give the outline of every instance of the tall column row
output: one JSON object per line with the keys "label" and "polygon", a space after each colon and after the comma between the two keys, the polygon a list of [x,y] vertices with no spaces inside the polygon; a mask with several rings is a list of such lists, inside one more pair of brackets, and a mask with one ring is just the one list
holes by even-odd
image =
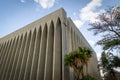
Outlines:
{"label": "tall column row", "polygon": [[68,45],[72,45],[71,46],[72,51],[77,49],[78,47],[82,46],[82,42],[81,35],[78,34],[76,30],[72,27],[70,27],[71,29],[70,34],[72,35],[69,37],[71,41],[72,42]]}
{"label": "tall column row", "polygon": [[61,21],[59,17],[56,22],[56,23],[52,21],[48,25],[47,23],[43,26],[38,26],[38,29],[37,27],[28,31],[26,31],[26,33],[19,34],[19,35],[5,42],[0,44],[0,80],[62,80],[62,65],[63,67],[62,60],[62,30]]}

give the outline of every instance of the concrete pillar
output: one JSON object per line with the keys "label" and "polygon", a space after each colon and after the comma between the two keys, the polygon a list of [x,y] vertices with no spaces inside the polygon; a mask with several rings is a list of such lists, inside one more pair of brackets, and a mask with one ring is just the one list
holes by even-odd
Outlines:
{"label": "concrete pillar", "polygon": [[[73,28],[71,26],[71,46],[72,48],[70,52],[74,50],[75,49],[74,40]],[[70,69],[69,67],[70,76],[70,80],[73,80],[74,76],[73,77],[73,73]]]}
{"label": "concrete pillar", "polygon": [[75,39],[76,41],[75,36],[75,31],[73,29],[73,50],[77,49],[76,48],[76,44]]}
{"label": "concrete pillar", "polygon": [[0,51],[1,49],[2,44],[0,42]]}
{"label": "concrete pillar", "polygon": [[76,45],[75,50],[78,48],[77,39],[77,34],[75,30],[75,47]]}
{"label": "concrete pillar", "polygon": [[69,52],[71,52],[73,47],[72,45],[73,41],[72,40],[72,29],[69,25],[68,27],[69,29],[68,33],[69,37],[68,41],[69,39]]}
{"label": "concrete pillar", "polygon": [[[5,75],[8,68],[8,65],[13,53],[12,54],[14,47],[15,49],[15,44],[17,41],[15,36],[14,40],[12,40],[12,45],[10,47],[10,51],[9,49],[8,56],[7,55],[6,60],[3,64],[3,66],[1,70],[2,71],[1,74],[2,72],[1,79],[0,80],[4,80]],[[5,58],[4,57],[4,59],[5,59]]]}
{"label": "concrete pillar", "polygon": [[53,22],[51,22],[49,30],[47,42],[47,45],[46,50],[47,48],[46,52],[46,56],[45,65],[45,69],[44,80],[52,80],[53,71],[52,73],[53,69],[53,55],[54,41],[54,26]]}
{"label": "concrete pillar", "polygon": [[58,19],[57,24],[55,29],[55,33],[54,44],[54,48],[53,61],[53,80],[61,80],[62,78],[62,34],[61,23],[60,19]]}
{"label": "concrete pillar", "polygon": [[1,44],[0,51],[0,59],[2,54],[3,53],[1,53],[3,45],[4,44]]}
{"label": "concrete pillar", "polygon": [[[32,35],[31,30],[28,34],[27,41],[25,46],[25,50],[23,54],[23,58],[22,61],[19,75],[18,80],[24,80],[22,79],[24,79],[25,71],[26,64],[28,56],[28,52],[30,48],[29,49],[31,40],[31,33]],[[16,78],[18,77],[16,75],[14,79],[15,80],[17,80]]]}
{"label": "concrete pillar", "polygon": [[44,28],[42,32],[42,37],[41,35],[42,39],[41,37],[42,41],[41,39],[40,51],[38,63],[37,77],[37,80],[44,80],[44,76],[45,62],[46,51],[47,37],[48,32],[47,29],[47,25],[46,23],[44,27],[43,25]]}
{"label": "concrete pillar", "polygon": [[[8,44],[7,42],[3,44],[3,48],[1,50],[0,61],[0,65],[2,65],[3,60],[4,60],[6,48],[7,50],[8,46],[9,42]],[[1,71],[1,66],[0,69]],[[6,54],[7,54],[7,53],[6,52]]]}
{"label": "concrete pillar", "polygon": [[[13,53],[11,58],[9,62],[7,72],[6,70],[5,80],[8,80],[10,76],[10,72],[11,72],[13,66],[13,62],[15,58],[18,57],[21,44],[23,37],[24,36],[18,36],[17,41],[15,44],[15,46],[12,52]],[[21,37],[21,38],[20,39],[20,37]],[[16,55],[17,55],[18,56],[16,56]]]}
{"label": "concrete pillar", "polygon": [[73,43],[74,45],[74,40],[73,29],[71,27],[71,41],[72,47],[72,51],[74,50],[74,46]]}
{"label": "concrete pillar", "polygon": [[3,49],[5,50],[2,50],[2,54],[0,60],[0,80],[1,80],[3,72],[3,68],[5,63],[3,63],[7,60],[5,60],[9,46],[9,40],[8,43],[4,43]]}
{"label": "concrete pillar", "polygon": [[32,62],[34,49],[35,44],[36,40],[36,27],[34,31],[32,34],[30,45],[30,48],[29,49],[27,61],[25,71],[24,80],[30,80],[30,75]]}
{"label": "concrete pillar", "polygon": [[33,58],[31,70],[31,75],[30,73],[31,77],[30,75],[30,80],[36,80],[37,71],[38,65],[38,61],[40,49],[40,43],[41,45],[40,41],[41,43],[41,27],[39,27],[37,34],[35,45],[35,49],[33,54]]}
{"label": "concrete pillar", "polygon": [[[4,45],[5,46],[3,42],[1,45],[0,52],[0,60],[1,58],[2,52],[3,50]],[[8,42],[9,42],[9,41],[8,40]]]}
{"label": "concrete pillar", "polygon": [[18,78],[20,71],[21,64],[23,56],[24,51],[25,49],[25,45],[27,37],[27,33],[26,32],[24,36],[23,34],[23,39],[21,43],[20,51],[18,49],[16,53],[18,53],[18,51],[19,51],[19,55],[16,55],[16,60],[15,58],[14,62],[10,76],[9,80],[18,80]]}
{"label": "concrete pillar", "polygon": [[77,49],[79,46],[79,39],[77,34]]}
{"label": "concrete pillar", "polygon": [[76,33],[74,29],[74,41],[75,49],[74,49],[75,51],[77,47],[76,42]]}

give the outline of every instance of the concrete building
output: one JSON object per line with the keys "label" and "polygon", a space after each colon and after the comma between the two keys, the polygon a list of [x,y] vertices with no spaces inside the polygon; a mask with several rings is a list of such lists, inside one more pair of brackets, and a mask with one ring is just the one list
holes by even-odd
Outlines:
{"label": "concrete building", "polygon": [[[0,38],[0,80],[73,80],[73,75],[64,65],[64,55],[73,50],[77,49],[78,46],[84,46],[88,47],[92,49],[86,40],[74,24],[71,19],[66,16],[66,12],[62,9],[60,9],[36,21],[31,23],[20,29],[2,38]],[[99,78],[99,73],[97,69],[97,60],[95,52],[89,64],[88,72],[89,74],[98,78]]]}

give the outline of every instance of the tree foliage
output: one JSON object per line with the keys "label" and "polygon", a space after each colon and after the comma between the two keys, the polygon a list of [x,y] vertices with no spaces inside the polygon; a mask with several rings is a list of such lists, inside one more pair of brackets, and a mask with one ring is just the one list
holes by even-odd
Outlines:
{"label": "tree foliage", "polygon": [[115,77],[116,79],[115,74],[115,70],[113,69],[120,67],[120,58],[118,56],[114,56],[112,53],[108,52],[102,52],[100,61],[99,66],[100,67],[101,67],[103,71],[103,75],[104,73],[108,73],[104,75],[106,76],[107,75],[109,79],[107,80],[116,80]]}
{"label": "tree foliage", "polygon": [[103,50],[119,49],[120,49],[120,7],[115,7],[105,12],[100,14],[99,16],[98,14],[98,19],[100,20],[99,22],[95,22],[90,24],[91,26],[92,27],[88,29],[91,30],[94,32],[94,35],[97,35],[102,33],[102,39],[97,42],[98,45],[102,45],[103,46]]}
{"label": "tree foliage", "polygon": [[77,50],[73,51],[66,55],[65,56],[64,61],[66,66],[67,65],[68,66],[74,71],[77,78],[77,80],[78,80],[82,77],[80,76],[84,76],[83,72],[83,68],[85,64],[86,65],[90,59],[92,55],[92,51],[88,48],[84,47],[79,47]]}

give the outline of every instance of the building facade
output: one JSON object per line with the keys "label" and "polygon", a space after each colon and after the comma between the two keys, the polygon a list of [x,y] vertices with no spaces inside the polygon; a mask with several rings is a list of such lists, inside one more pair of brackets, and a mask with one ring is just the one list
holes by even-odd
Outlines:
{"label": "building facade", "polygon": [[[78,48],[78,46],[83,46],[88,47],[92,49],[86,40],[80,32],[76,27],[70,18],[67,17],[66,12],[62,9],[60,9],[36,21],[31,23],[20,29],[2,38],[0,38],[0,80],[73,80],[73,75],[65,65],[64,67],[64,55]],[[99,73],[97,69],[97,61],[96,54],[94,53],[91,60],[89,64],[88,71],[89,74],[96,77],[97,78],[99,78]]]}

